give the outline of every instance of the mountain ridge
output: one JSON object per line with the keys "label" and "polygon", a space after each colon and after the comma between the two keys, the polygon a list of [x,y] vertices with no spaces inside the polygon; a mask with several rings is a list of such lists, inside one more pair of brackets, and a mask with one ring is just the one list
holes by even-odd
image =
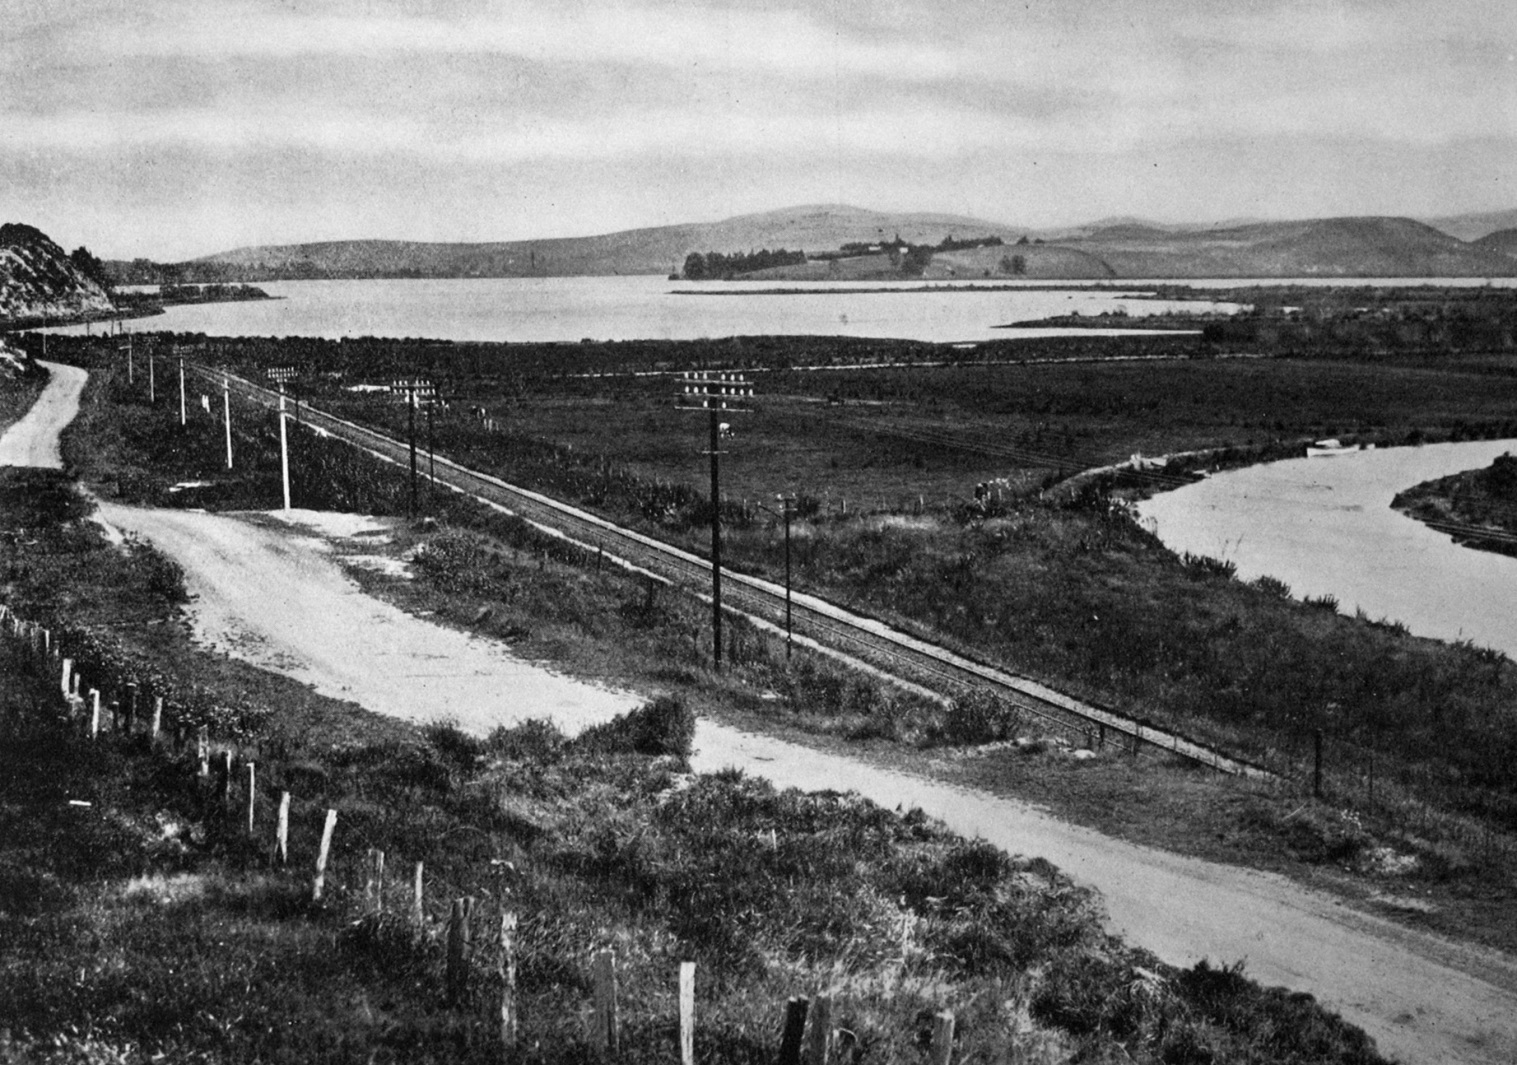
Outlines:
{"label": "mountain ridge", "polygon": [[[875,211],[842,204],[809,204],[735,216],[714,222],[646,227],[590,236],[490,242],[434,242],[373,239],[245,246],[168,267],[169,277],[133,276],[131,264],[111,263],[120,282],[189,281],[253,281],[330,277],[511,277],[678,273],[691,252],[744,253],[762,248],[834,253],[842,244],[885,244],[898,237],[912,244],[937,245],[945,238],[999,237],[1010,246],[1030,237],[1069,253],[1021,252],[1022,269],[1012,272],[1012,257],[986,254],[957,257],[974,276],[1141,277],[1187,278],[1226,277],[1512,276],[1510,258],[1410,218],[1375,216],[1276,221],[1243,220],[1205,225],[1159,223],[1124,215],[1084,227],[1044,230],[947,213]],[[896,267],[888,265],[859,276],[888,277]],[[814,267],[795,276],[840,276]],[[1041,274],[1032,267],[1058,260],[1053,273]],[[959,276],[959,266],[949,266],[946,276]]]}

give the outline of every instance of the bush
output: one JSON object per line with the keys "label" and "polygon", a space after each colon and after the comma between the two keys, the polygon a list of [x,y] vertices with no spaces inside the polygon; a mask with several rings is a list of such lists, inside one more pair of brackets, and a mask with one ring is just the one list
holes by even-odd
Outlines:
{"label": "bush", "polygon": [[1290,599],[1292,590],[1286,582],[1270,575],[1264,575],[1251,582],[1253,588],[1267,595],[1281,599]]}
{"label": "bush", "polygon": [[634,753],[655,756],[688,757],[692,749],[695,726],[695,715],[678,695],[661,694],[646,705],[605,724],[589,728],[576,739],[575,746],[583,750],[611,753]]}

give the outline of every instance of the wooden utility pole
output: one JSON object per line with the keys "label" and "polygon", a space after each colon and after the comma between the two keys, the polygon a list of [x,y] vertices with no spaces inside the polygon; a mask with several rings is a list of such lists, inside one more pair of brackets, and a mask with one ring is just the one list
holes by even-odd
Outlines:
{"label": "wooden utility pole", "polygon": [[713,666],[720,671],[722,654],[721,575],[721,537],[719,464],[720,442],[731,430],[721,419],[722,414],[750,413],[753,390],[751,382],[739,374],[709,371],[685,372],[682,379],[683,391],[676,396],[676,404],[679,409],[707,411],[709,424],[710,491],[712,543],[712,570]]}

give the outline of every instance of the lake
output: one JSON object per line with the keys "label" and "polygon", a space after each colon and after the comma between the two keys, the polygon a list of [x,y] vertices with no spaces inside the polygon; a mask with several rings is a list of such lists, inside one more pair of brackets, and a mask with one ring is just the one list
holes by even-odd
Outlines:
{"label": "lake", "polygon": [[1414,634],[1446,640],[1468,639],[1517,659],[1517,559],[1455,545],[1451,537],[1389,508],[1396,493],[1421,482],[1488,465],[1499,455],[1517,449],[1517,439],[1443,444],[1364,451],[1338,457],[1289,460],[1218,473],[1199,482],[1143,501],[1139,511],[1170,549],[1233,561],[1240,579],[1249,580],[1268,574],[1288,583],[1296,597],[1334,595],[1343,611],[1403,622]]}
{"label": "lake", "polygon": [[[1067,329],[995,329],[997,325],[1077,312],[1088,317],[1119,309],[1133,316],[1173,310],[1235,310],[1235,304],[1158,301],[1125,297],[1121,289],[1104,292],[1070,291],[1068,284],[1026,283],[1009,290],[972,283],[785,283],[784,288],[829,290],[793,295],[769,294],[753,283],[676,283],[658,276],[269,282],[258,286],[279,300],[172,306],[161,316],[124,323],[134,331],[196,332],[222,336],[417,337],[463,341],[552,341],[662,339],[685,340],[743,335],[832,335],[942,342],[960,342],[1091,333]],[[81,333],[88,327],[72,325],[55,331]]]}

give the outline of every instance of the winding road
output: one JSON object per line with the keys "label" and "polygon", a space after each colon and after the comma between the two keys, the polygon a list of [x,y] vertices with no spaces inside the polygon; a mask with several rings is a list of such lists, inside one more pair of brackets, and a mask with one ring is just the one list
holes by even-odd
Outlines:
{"label": "winding road", "polygon": [[[1310,993],[1373,1035],[1383,1052],[1404,1062],[1491,1064],[1517,1062],[1517,964],[1508,956],[1462,945],[1363,914],[1278,876],[1212,864],[1126,843],[1058,821],[1029,805],[873,765],[863,758],[833,754],[705,721],[697,728],[695,766],[707,770],[733,764],[782,786],[851,788],[886,806],[919,806],[963,834],[982,836],[1012,852],[1042,856],[1105,896],[1112,930],[1174,963],[1244,961],[1250,976]],[[506,678],[498,648],[460,634],[426,667],[381,671],[382,647],[418,646],[440,629],[408,614],[374,615],[322,540],[307,531],[284,533],[266,517],[252,519],[106,506],[106,518],[151,539],[185,565],[201,636],[261,664],[308,681],[322,691],[378,709],[401,706],[410,718],[455,717],[475,728],[521,716],[540,716],[542,707]],[[0,455],[51,454],[42,438],[60,423],[28,418],[0,439]],[[493,695],[481,720],[458,713],[470,696],[438,691],[433,685],[439,671],[455,677],[478,677]],[[39,406],[65,408],[83,376],[60,367]],[[600,715],[631,695],[588,689]]]}

